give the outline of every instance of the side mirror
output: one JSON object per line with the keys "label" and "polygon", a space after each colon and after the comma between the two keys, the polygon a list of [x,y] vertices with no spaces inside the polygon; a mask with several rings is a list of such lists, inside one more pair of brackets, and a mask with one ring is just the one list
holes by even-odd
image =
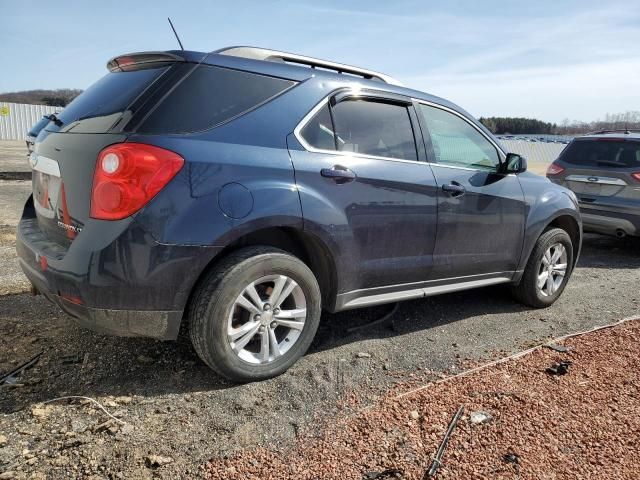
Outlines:
{"label": "side mirror", "polygon": [[518,154],[514,153],[508,153],[506,157],[505,163],[503,165],[503,172],[508,174],[512,173],[516,174],[525,172],[527,169],[527,162],[526,158]]}

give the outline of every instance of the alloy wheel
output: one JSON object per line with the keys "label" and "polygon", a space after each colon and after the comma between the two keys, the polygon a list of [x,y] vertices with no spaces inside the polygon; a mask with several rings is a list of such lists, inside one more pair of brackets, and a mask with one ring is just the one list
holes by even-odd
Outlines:
{"label": "alloy wheel", "polygon": [[551,296],[556,293],[564,281],[567,270],[567,251],[564,245],[559,242],[550,246],[543,255],[539,268],[537,284],[539,291],[545,296]]}
{"label": "alloy wheel", "polygon": [[236,298],[228,319],[227,335],[230,346],[236,355],[243,361],[254,364],[266,364],[274,361],[290,350],[299,338],[304,327],[307,314],[306,299],[303,291],[296,281],[285,275],[269,275],[260,278],[246,286],[240,295]]}

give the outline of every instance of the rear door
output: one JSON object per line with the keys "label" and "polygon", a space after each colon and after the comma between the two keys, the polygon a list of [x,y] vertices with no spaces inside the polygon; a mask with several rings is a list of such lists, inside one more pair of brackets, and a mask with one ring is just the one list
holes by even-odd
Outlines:
{"label": "rear door", "polygon": [[402,284],[426,280],[431,272],[436,226],[436,184],[431,170],[425,161],[425,153],[411,99],[378,93],[361,92],[357,95],[345,92],[319,104],[289,138],[289,147],[296,175],[306,229],[319,234],[336,246],[341,285],[337,286],[339,293],[360,289]]}
{"label": "rear door", "polygon": [[562,153],[557,163],[565,169],[559,176],[553,177],[555,181],[571,189],[577,196],[582,206],[592,209],[637,214],[640,207],[640,139],[629,139],[617,138],[583,138],[574,140]]}
{"label": "rear door", "polygon": [[525,211],[523,192],[516,174],[505,175],[497,172],[502,158],[497,146],[469,120],[459,113],[434,104],[419,103],[419,108],[432,168],[438,185],[438,226],[434,254],[433,279],[442,279],[474,276],[505,279],[510,278],[519,261],[523,243]]}

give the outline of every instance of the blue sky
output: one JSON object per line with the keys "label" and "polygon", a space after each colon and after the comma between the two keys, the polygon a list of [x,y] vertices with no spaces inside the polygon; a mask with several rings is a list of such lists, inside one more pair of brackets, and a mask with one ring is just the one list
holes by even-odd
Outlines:
{"label": "blue sky", "polygon": [[105,63],[111,56],[134,51],[172,49],[177,47],[165,17],[171,16],[187,49],[208,51],[229,45],[259,45],[366,67],[392,75],[411,87],[449,98],[476,115],[526,116],[559,122],[566,118],[590,121],[610,113],[640,109],[640,1],[545,0],[529,1],[371,1],[201,1],[36,1],[0,0],[0,92],[42,88],[85,88],[105,73]]}

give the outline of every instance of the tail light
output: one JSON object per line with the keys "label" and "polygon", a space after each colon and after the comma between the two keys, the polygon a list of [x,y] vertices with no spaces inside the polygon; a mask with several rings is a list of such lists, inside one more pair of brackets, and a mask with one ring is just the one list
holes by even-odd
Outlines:
{"label": "tail light", "polygon": [[640,172],[636,172],[638,173],[632,173],[631,175],[635,180],[640,181]]}
{"label": "tail light", "polygon": [[102,150],[98,156],[93,182],[90,217],[105,220],[118,220],[131,215],[143,207],[177,174],[184,164],[184,159],[174,152],[159,147],[138,143],[122,143],[109,146]]}
{"label": "tail light", "polygon": [[546,172],[547,176],[551,175],[551,176],[560,174],[561,173],[565,170],[563,167],[555,163],[551,163],[548,168]]}

